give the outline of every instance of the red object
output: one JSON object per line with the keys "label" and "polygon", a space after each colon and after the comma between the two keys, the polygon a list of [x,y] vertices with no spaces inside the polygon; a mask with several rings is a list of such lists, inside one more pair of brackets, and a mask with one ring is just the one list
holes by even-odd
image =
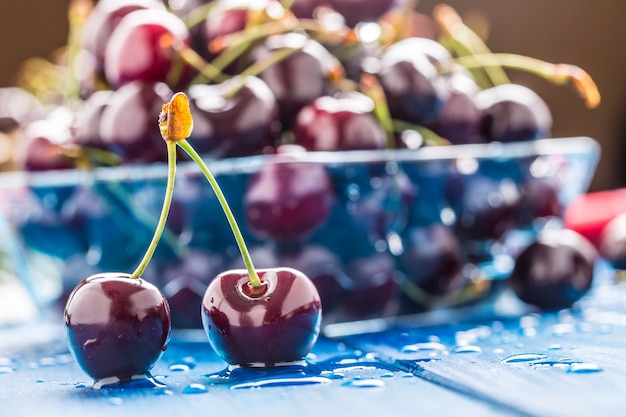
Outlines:
{"label": "red object", "polygon": [[590,240],[596,247],[599,243],[600,236],[606,224],[622,213],[626,213],[626,188],[613,190],[603,191],[585,194],[574,200],[567,208],[564,214],[564,226],[578,232]]}

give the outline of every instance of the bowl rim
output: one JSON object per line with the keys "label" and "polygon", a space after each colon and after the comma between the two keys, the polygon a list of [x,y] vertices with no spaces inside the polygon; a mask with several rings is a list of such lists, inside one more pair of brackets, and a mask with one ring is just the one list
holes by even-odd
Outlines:
{"label": "bowl rim", "polygon": [[[503,160],[548,155],[562,155],[566,156],[585,155],[589,158],[590,171],[585,186],[591,181],[594,169],[600,157],[600,144],[592,138],[585,136],[572,137],[550,138],[530,141],[505,143],[499,142],[443,146],[430,146],[417,149],[396,149],[333,151],[309,151],[296,154],[297,161],[324,164],[330,166],[340,166],[344,164],[360,164],[397,162],[402,163],[440,161],[470,158],[482,160]],[[99,167],[91,169],[73,169],[32,172],[24,171],[12,171],[0,173],[0,189],[21,186],[38,187],[71,186],[102,181],[137,181],[167,178],[167,162],[158,162],[149,164],[131,164],[112,167]],[[255,172],[271,158],[275,161],[294,162],[294,154],[282,159],[280,154],[265,154],[221,159],[204,158],[213,175],[243,174]],[[177,175],[188,175],[200,172],[199,167],[192,161],[185,159],[177,163]]]}

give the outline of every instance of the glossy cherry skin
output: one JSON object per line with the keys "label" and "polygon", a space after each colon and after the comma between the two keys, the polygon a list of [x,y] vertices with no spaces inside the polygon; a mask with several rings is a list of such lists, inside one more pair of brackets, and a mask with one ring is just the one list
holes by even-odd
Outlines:
{"label": "glossy cherry skin", "polygon": [[447,80],[438,71],[437,65],[451,58],[449,52],[440,44],[436,41],[424,38],[407,38],[393,44],[384,51],[380,58],[380,68],[377,75],[386,95],[392,117],[418,124],[433,121],[441,110],[448,94]]}
{"label": "glossy cherry skin", "polygon": [[128,380],[137,375],[147,375],[166,349],[170,334],[170,312],[169,307],[162,293],[153,285],[142,279],[132,279],[129,274],[119,273],[103,273],[90,276],[79,283],[70,295],[65,308],[64,321],[69,349],[82,369],[96,381],[106,378],[117,378],[121,380]]}
{"label": "glossy cherry skin", "polygon": [[[67,169],[73,168],[75,161],[68,156],[67,149],[71,145],[72,137],[70,126],[70,119],[63,117],[55,117],[53,116],[30,123],[22,130],[16,143],[14,158],[17,165],[22,169],[30,171],[41,171]],[[58,108],[63,114],[67,109]]]}
{"label": "glossy cherry skin", "polygon": [[304,107],[298,114],[293,127],[294,139],[296,143],[311,151],[330,151],[376,149],[383,149],[386,145],[386,136],[381,126],[373,114],[374,104],[372,100],[359,92],[335,97],[327,96],[320,97]]}
{"label": "glossy cherry skin", "polygon": [[450,227],[440,224],[432,224],[432,225],[411,229],[407,234],[404,244],[404,251],[399,258],[399,262],[408,279],[428,294],[439,296],[447,295],[461,288],[464,282],[462,270],[466,262],[459,239]]}
{"label": "glossy cherry skin", "polygon": [[164,82],[174,89],[184,88],[190,80],[193,73],[190,67],[181,60],[167,43],[162,40],[164,35],[173,37],[175,41],[190,45],[190,36],[188,30],[182,20],[173,14],[161,9],[142,9],[131,12],[122,19],[112,33],[105,50],[104,61],[104,69],[106,78],[113,88],[117,88],[131,81],[156,82]]}
{"label": "glossy cherry skin", "polygon": [[334,10],[343,16],[346,24],[352,27],[356,26],[359,22],[371,22],[379,20],[392,6],[395,2],[395,0],[326,0],[325,2]]}
{"label": "glossy cherry skin", "polygon": [[435,132],[453,144],[464,144],[485,142],[481,135],[481,131],[483,116],[483,111],[476,106],[475,97],[480,90],[472,76],[468,73],[464,71],[456,71],[445,76],[447,90],[447,96],[441,109],[434,120],[426,125]]}
{"label": "glossy cherry skin", "polygon": [[274,35],[267,38],[264,43],[254,48],[251,54],[252,59],[257,61],[267,59],[272,54],[284,48],[300,49],[288,57],[264,70],[259,75],[268,85],[273,92],[279,104],[280,116],[283,129],[288,129],[299,110],[310,102],[333,91],[333,80],[343,76],[343,69],[340,62],[322,44],[302,34],[293,32],[281,35]]}
{"label": "glossy cherry skin", "polygon": [[477,94],[475,99],[477,107],[483,112],[482,132],[487,141],[512,142],[526,141],[550,137],[553,122],[551,113],[546,103],[533,90],[518,84],[504,84],[482,90]]}
{"label": "glossy cherry skin", "polygon": [[168,102],[173,92],[163,83],[157,83],[133,81],[117,89],[111,96],[100,117],[100,125],[99,132],[102,143],[109,150],[118,154],[125,163],[146,163],[160,161],[166,161],[166,149],[159,131],[155,127],[155,115],[160,113],[162,104]]}
{"label": "glossy cherry skin", "polygon": [[163,3],[157,0],[127,0],[123,1],[115,0],[100,0],[96,4],[85,23],[81,35],[82,45],[84,49],[92,54],[95,60],[97,73],[103,73],[104,69],[104,57],[106,46],[113,31],[123,17],[136,10],[151,8],[158,8],[165,11]]}
{"label": "glossy cherry skin", "polygon": [[294,0],[292,4],[290,9],[296,17],[301,18],[313,18],[315,11],[318,7],[325,2],[322,0]]}
{"label": "glossy cherry skin", "polygon": [[292,153],[283,153],[272,155],[264,165],[250,178],[245,190],[244,201],[246,220],[251,232],[262,238],[270,238],[282,241],[297,240],[308,236],[327,220],[334,197],[331,179],[324,165],[298,160],[298,152]]}
{"label": "glossy cherry skin", "polygon": [[598,245],[599,252],[613,267],[619,270],[626,270],[626,214],[620,214],[612,220],[607,223],[602,230]]}
{"label": "glossy cherry skin", "polygon": [[565,229],[561,230],[547,230],[540,232],[535,241],[520,253],[515,262],[514,268],[509,278],[510,286],[519,298],[526,303],[534,305],[544,310],[556,310],[570,307],[584,295],[588,292],[592,285],[594,272],[594,264],[597,257],[597,251],[588,240],[572,230]]}
{"label": "glossy cherry skin", "polygon": [[[265,152],[266,148],[273,146],[279,135],[280,127],[277,102],[272,92],[264,81],[256,77],[249,76],[243,82],[243,87],[237,87],[240,80],[236,79],[220,84],[204,85],[200,84],[191,86],[187,92],[194,121],[194,129],[189,141],[200,154],[217,158],[246,156]],[[239,89],[234,96],[230,93],[232,89]]]}
{"label": "glossy cherry skin", "polygon": [[[199,36],[202,43],[199,49],[199,53],[210,61],[217,57],[223,50],[216,50],[212,43],[222,37],[244,30],[248,24],[257,24],[262,22],[260,15],[264,13],[264,9],[270,4],[270,0],[216,0],[213,8],[198,27]],[[229,67],[225,69],[227,73],[235,74],[241,72],[244,68],[240,67],[245,64],[246,59],[236,59]]]}
{"label": "glossy cherry skin", "polygon": [[217,354],[231,365],[250,366],[259,365],[272,366],[287,362],[303,360],[313,347],[319,334],[321,323],[321,301],[316,289],[310,279],[300,271],[290,268],[258,269],[262,285],[259,289],[255,289],[250,285],[247,270],[231,270],[218,275],[209,285],[203,298],[202,315],[203,325],[211,345]]}

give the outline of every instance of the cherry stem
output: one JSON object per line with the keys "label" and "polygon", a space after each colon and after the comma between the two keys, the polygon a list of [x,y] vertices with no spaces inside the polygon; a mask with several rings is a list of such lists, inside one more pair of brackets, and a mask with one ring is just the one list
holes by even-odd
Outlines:
{"label": "cherry stem", "polygon": [[81,36],[85,22],[93,6],[90,1],[82,0],[72,0],[69,7],[68,16],[69,27],[66,50],[67,58],[67,71],[70,73],[66,75],[64,84],[63,93],[64,99],[70,107],[77,106],[80,93],[80,83],[76,76],[76,70],[77,60],[81,47]]}
{"label": "cherry stem", "polygon": [[453,62],[462,66],[468,69],[480,67],[505,67],[525,71],[536,75],[558,85],[569,85],[574,87],[580,96],[584,99],[585,103],[588,108],[594,108],[599,105],[601,98],[597,86],[588,73],[576,66],[565,64],[555,64],[538,59],[522,55],[503,53],[493,53],[489,54],[465,56],[454,59]]}
{"label": "cherry stem", "polygon": [[223,210],[232,231],[248,273],[251,285],[255,288],[260,288],[262,283],[255,269],[249,252],[247,248],[242,234],[225,197],[217,181],[202,158],[189,143],[187,140],[183,139],[176,142],[192,159],[199,166],[212,188]]}
{"label": "cherry stem", "polygon": [[164,35],[161,40],[165,46],[169,46],[178,54],[181,59],[199,72],[199,75],[193,80],[191,84],[201,83],[207,80],[218,83],[223,82],[229,78],[222,73],[221,69],[215,66],[211,63],[206,62],[200,55],[191,48],[178,40],[175,40],[171,35]]}
{"label": "cherry stem", "polygon": [[153,237],[145,254],[137,267],[130,277],[136,279],[140,278],[144,272],[153,256],[165,227],[171,204],[173,195],[176,172],[176,141],[166,140],[168,157],[168,166],[166,190],[162,207],[158,222]]}
{"label": "cherry stem", "polygon": [[393,123],[385,94],[382,87],[375,76],[371,74],[363,74],[361,81],[361,89],[367,96],[371,98],[374,103],[374,108],[373,112],[379,122],[385,133],[387,142],[387,148],[391,149],[395,148],[394,129]]}
{"label": "cherry stem", "polygon": [[[471,56],[477,54],[489,54],[491,52],[480,36],[464,23],[462,19],[456,11],[450,6],[446,4],[440,4],[433,9],[433,17],[439,26],[443,34],[441,42],[445,44],[459,56]],[[479,82],[484,88],[489,87],[488,82],[492,85],[506,84],[510,82],[505,72],[500,66],[495,65],[484,68],[480,68],[486,73],[484,74],[472,71]],[[484,79],[485,74],[488,80]]]}

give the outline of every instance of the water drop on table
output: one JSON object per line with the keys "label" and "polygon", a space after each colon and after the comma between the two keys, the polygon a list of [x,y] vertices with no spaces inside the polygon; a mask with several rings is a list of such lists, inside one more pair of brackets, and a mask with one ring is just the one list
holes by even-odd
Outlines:
{"label": "water drop on table", "polygon": [[482,348],[478,346],[474,345],[467,345],[465,346],[459,346],[453,349],[452,352],[457,354],[476,353],[480,353],[482,352]]}
{"label": "water drop on table", "polygon": [[385,382],[379,379],[369,378],[364,379],[356,378],[345,382],[341,385],[348,387],[363,388],[382,388],[386,386]]}
{"label": "water drop on table", "polygon": [[581,362],[583,363],[572,363],[568,369],[568,373],[575,373],[579,374],[588,373],[595,373],[603,371],[599,365],[591,363],[587,363]]}
{"label": "water drop on table", "polygon": [[207,393],[208,391],[207,387],[205,385],[198,383],[191,383],[182,390],[183,395],[184,394],[200,394]]}
{"label": "water drop on table", "polygon": [[548,356],[543,354],[531,353],[521,353],[523,354],[518,354],[510,356],[501,360],[501,363],[517,363],[530,362],[539,361],[548,358]]}
{"label": "water drop on table", "polygon": [[118,406],[122,405],[123,401],[121,398],[117,397],[112,397],[108,399],[109,404],[116,406]]}

